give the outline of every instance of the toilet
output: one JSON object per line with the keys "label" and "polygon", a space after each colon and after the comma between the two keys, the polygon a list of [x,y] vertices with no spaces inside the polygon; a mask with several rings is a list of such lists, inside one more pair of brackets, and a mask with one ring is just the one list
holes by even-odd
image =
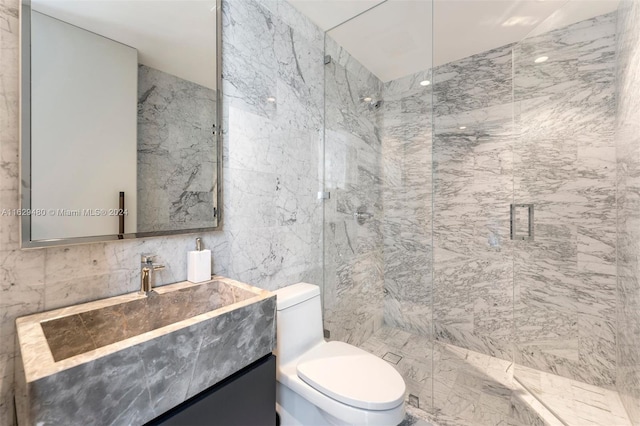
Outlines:
{"label": "toilet", "polygon": [[342,342],[326,342],[323,337],[323,330],[319,287],[311,284],[300,283],[277,290],[277,338],[276,361],[277,368],[276,407],[282,426],[298,425],[311,426],[338,425],[377,425],[391,426],[399,424],[404,418],[405,412],[404,402],[405,384],[400,374],[391,366],[381,359],[363,350]]}

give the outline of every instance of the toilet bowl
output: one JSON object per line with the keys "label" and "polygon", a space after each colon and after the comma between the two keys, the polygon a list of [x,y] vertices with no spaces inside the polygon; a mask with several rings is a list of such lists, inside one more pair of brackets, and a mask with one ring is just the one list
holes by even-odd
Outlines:
{"label": "toilet bowl", "polygon": [[300,283],[277,290],[277,340],[276,359],[277,369],[276,406],[282,426],[299,425],[309,426],[340,425],[378,425],[390,426],[399,424],[405,416],[404,402],[405,384],[399,373],[383,360],[363,350],[342,342],[326,342],[323,337],[320,296],[319,287],[311,284]]}

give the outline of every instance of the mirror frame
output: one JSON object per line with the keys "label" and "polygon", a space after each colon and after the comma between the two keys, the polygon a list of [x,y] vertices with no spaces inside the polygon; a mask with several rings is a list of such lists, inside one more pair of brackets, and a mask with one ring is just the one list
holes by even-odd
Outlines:
{"label": "mirror frame", "polygon": [[[71,245],[154,237],[208,232],[220,230],[222,225],[222,205],[221,201],[222,157],[221,128],[222,118],[222,19],[221,0],[216,0],[216,104],[216,109],[214,143],[216,150],[216,181],[213,190],[215,195],[213,200],[214,216],[217,220],[213,227],[120,234],[37,240],[32,240],[31,215],[20,215],[20,240],[22,249],[36,248]],[[20,92],[19,101],[19,155],[20,159],[19,182],[19,211],[30,211],[31,205],[31,52],[31,0],[21,0],[19,12],[20,33],[19,42],[19,88]]]}

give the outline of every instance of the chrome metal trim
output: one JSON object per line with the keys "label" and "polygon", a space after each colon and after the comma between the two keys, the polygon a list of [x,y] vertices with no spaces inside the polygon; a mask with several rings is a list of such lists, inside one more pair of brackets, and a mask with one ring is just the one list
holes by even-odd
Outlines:
{"label": "chrome metal trim", "polygon": [[223,210],[222,195],[223,159],[222,150],[223,152],[223,140],[222,135],[224,130],[222,124],[222,103],[223,99],[222,92],[222,81],[223,77],[222,72],[222,17],[223,13],[222,8],[222,0],[216,0],[216,95],[216,127],[214,144],[216,148],[217,165],[216,172],[217,176],[213,191],[215,195],[213,202],[213,206],[215,225],[210,230],[219,230],[222,228]]}
{"label": "chrome metal trim", "polygon": [[[31,90],[31,19],[31,0],[22,0],[20,6],[19,21],[20,29],[19,46],[20,52],[19,59],[19,104],[19,150],[20,162],[19,197],[21,209],[31,209]],[[21,216],[20,221],[20,239],[23,248],[25,241],[31,242],[31,216]]]}
{"label": "chrome metal trim", "polygon": [[[534,241],[534,204],[510,204],[510,234],[511,240],[523,240]],[[526,208],[528,211],[528,218],[527,235],[524,236],[518,235],[517,222],[517,208]]]}
{"label": "chrome metal trim", "polygon": [[121,237],[125,232],[125,216],[124,212],[125,208],[125,192],[121,191],[119,193],[119,209],[118,213],[119,225],[119,239],[123,239]]}

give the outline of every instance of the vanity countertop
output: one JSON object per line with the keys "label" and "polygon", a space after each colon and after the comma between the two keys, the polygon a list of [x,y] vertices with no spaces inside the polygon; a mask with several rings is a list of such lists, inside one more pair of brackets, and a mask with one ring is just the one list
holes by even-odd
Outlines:
{"label": "vanity countertop", "polygon": [[20,424],[142,424],[169,410],[271,352],[275,347],[275,295],[271,292],[215,275],[210,282],[196,284],[185,282],[157,287],[154,294],[148,297],[137,292],[27,316],[16,320],[18,333],[17,386],[16,400]]}

